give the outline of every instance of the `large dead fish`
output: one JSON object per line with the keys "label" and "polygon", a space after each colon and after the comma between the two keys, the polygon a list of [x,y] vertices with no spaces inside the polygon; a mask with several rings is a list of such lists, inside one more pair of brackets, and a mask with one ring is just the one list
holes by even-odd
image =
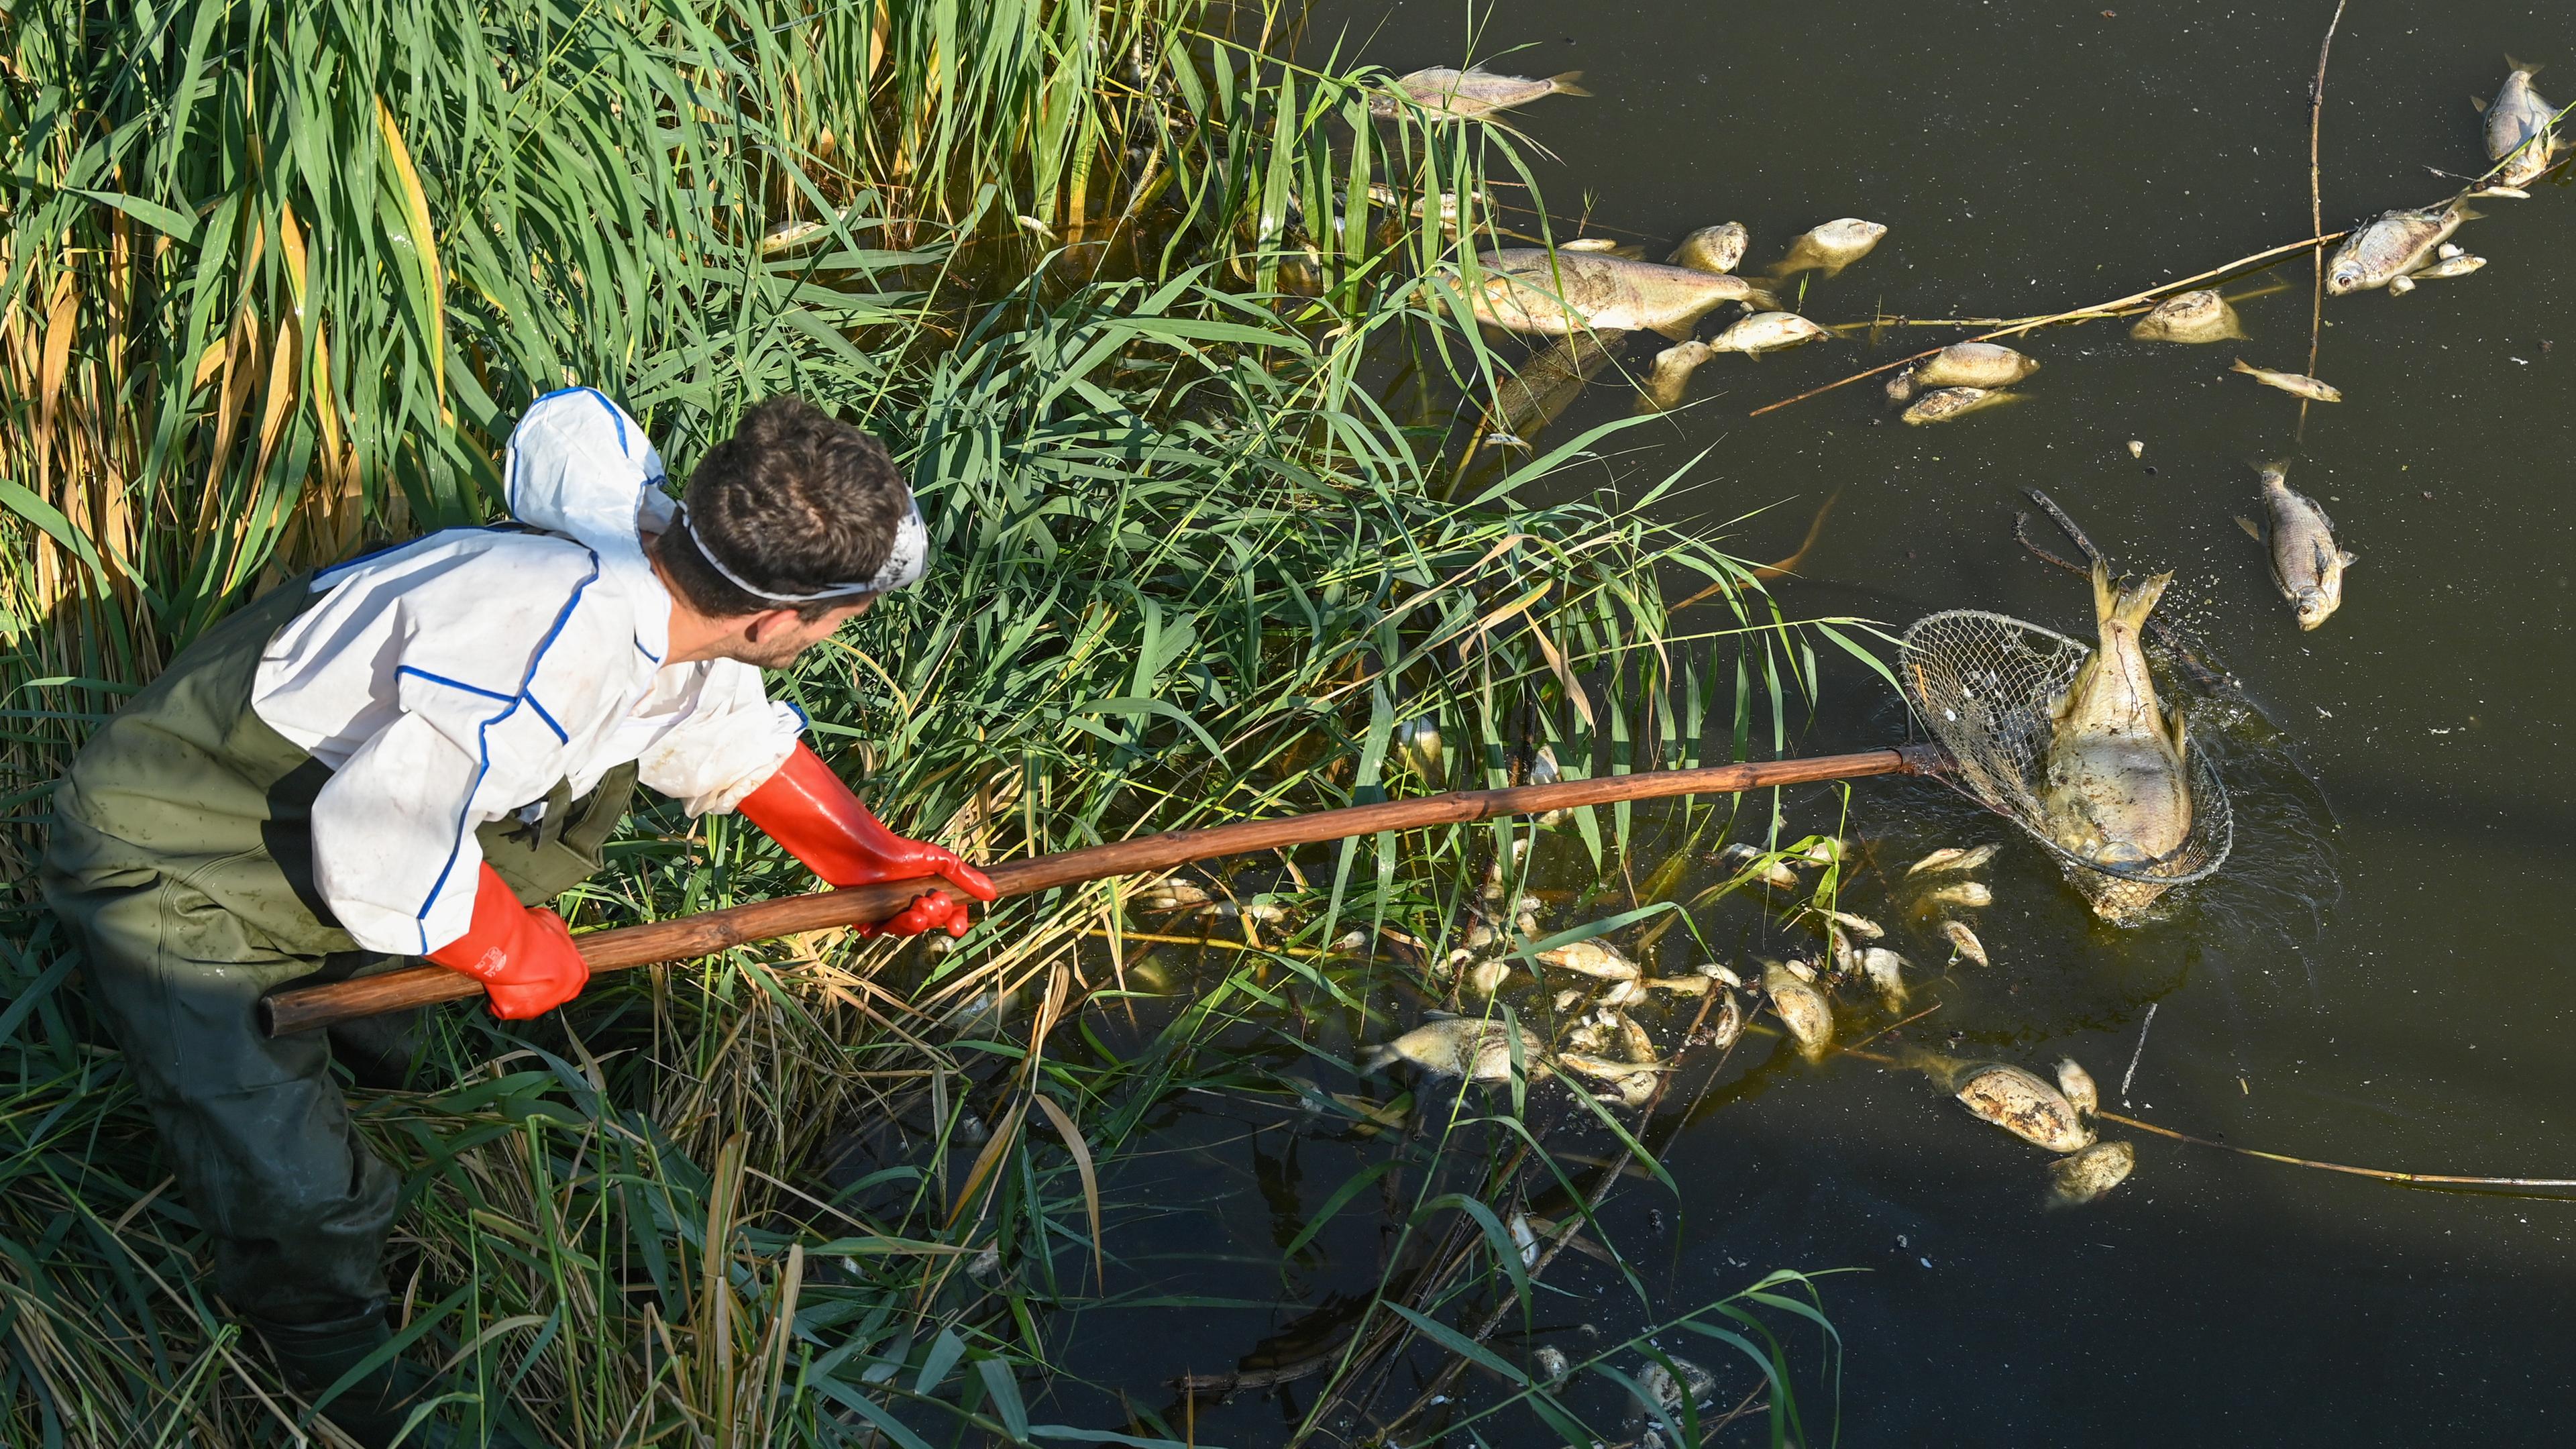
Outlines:
{"label": "large dead fish", "polygon": [[1399,115],[1406,99],[1437,117],[1453,119],[1476,119],[1553,94],[1584,96],[1591,94],[1576,83],[1582,72],[1570,71],[1546,78],[1528,78],[1504,75],[1477,68],[1430,67],[1402,77],[1392,83],[1394,94],[1382,94],[1370,99],[1370,114],[1384,119]]}
{"label": "large dead fish", "polygon": [[1826,329],[1797,314],[1780,311],[1761,311],[1739,319],[1708,344],[1712,352],[1737,352],[1756,357],[1769,352],[1784,350],[1832,336]]}
{"label": "large dead fish", "polygon": [[1701,317],[1728,302],[1768,305],[1769,293],[1744,279],[1594,252],[1516,248],[1486,254],[1478,259],[1483,274],[1468,298],[1479,322],[1519,332],[1558,337],[1581,331],[1654,330],[1677,341],[1687,340]]}
{"label": "large dead fish", "polygon": [[[1485,1083],[1506,1080],[1511,1076],[1511,1028],[1503,1020],[1456,1017],[1433,1020],[1387,1042],[1365,1049],[1358,1061],[1359,1070],[1371,1073],[1400,1060],[1437,1074]],[[1533,1079],[1546,1074],[1537,1043],[1524,1036],[1522,1046],[1525,1071]]]}
{"label": "large dead fish", "polygon": [[2059,1089],[2030,1071],[2006,1063],[1965,1061],[1910,1047],[1899,1047],[1898,1064],[1920,1070],[1950,1092],[1976,1116],[2050,1152],[2073,1153],[2093,1144],[2094,1131]]}
{"label": "large dead fish", "polygon": [[2415,210],[2393,210],[2354,229],[2329,262],[2325,291],[2338,296],[2386,285],[2393,280],[2419,269],[2434,258],[2439,247],[2466,221],[2478,217],[2460,197],[2448,202]]}
{"label": "large dead fish", "polygon": [[[2039,802],[2049,837],[2078,860],[2136,869],[2171,855],[2189,836],[2193,811],[2186,767],[2187,731],[2179,709],[2168,717],[2159,703],[2142,648],[2142,626],[2172,577],[2163,573],[2132,589],[2116,590],[2099,561],[2091,571],[2099,642],[2057,706]],[[2075,881],[2102,919],[2125,923],[2163,891],[2158,885],[2078,870]]]}
{"label": "large dead fish", "polygon": [[2239,524],[2266,546],[2273,579],[2282,596],[2291,603],[2302,631],[2317,628],[2340,607],[2344,572],[2358,557],[2337,547],[2331,520],[2315,500],[2288,487],[2285,464],[2275,463],[2261,467],[2261,524],[2240,517]]}
{"label": "large dead fish", "polygon": [[1610,363],[1629,334],[1620,330],[1579,331],[1565,337],[1532,358],[1498,386],[1496,422],[1498,431],[1522,438],[1560,416],[1596,374]]}

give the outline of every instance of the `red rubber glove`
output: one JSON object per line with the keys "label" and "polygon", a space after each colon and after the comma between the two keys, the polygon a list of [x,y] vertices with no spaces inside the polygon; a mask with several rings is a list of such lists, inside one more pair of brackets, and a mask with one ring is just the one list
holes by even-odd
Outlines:
{"label": "red rubber glove", "polygon": [[430,961],[482,981],[495,1017],[512,1020],[536,1017],[576,997],[586,987],[589,971],[561,918],[552,910],[522,906],[512,891],[487,862],[480,868],[471,921],[464,935],[426,955]]}
{"label": "red rubber glove", "polygon": [[[940,875],[973,899],[990,903],[998,893],[987,876],[946,849],[892,834],[807,745],[800,742],[774,775],[739,803],[738,811],[835,888]],[[942,928],[961,936],[967,927],[967,907],[938,889],[917,897],[903,912],[862,932],[910,935]]]}

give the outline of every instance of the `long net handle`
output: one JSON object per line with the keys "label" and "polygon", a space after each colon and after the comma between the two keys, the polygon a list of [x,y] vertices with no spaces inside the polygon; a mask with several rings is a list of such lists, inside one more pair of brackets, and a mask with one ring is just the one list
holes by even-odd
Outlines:
{"label": "long net handle", "polygon": [[[1445,794],[1149,836],[999,864],[987,872],[1001,897],[1028,894],[1113,876],[1164,871],[1195,861],[1391,831],[1473,823],[1508,814],[1531,814],[1624,801],[1743,791],[1889,774],[1931,774],[1947,766],[1948,754],[1937,745],[1917,744],[1843,755],[1609,776],[1587,780]],[[938,879],[934,877],[813,893],[582,935],[576,943],[593,974],[698,957],[775,937],[887,919]],[[439,966],[421,966],[345,981],[281,990],[259,1002],[262,1029],[271,1037],[320,1029],[355,1019],[480,995],[481,983]]]}

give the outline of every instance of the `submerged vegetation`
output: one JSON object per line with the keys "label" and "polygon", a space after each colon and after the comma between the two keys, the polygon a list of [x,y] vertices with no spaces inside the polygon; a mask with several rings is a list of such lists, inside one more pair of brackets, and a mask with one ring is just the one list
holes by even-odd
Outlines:
{"label": "submerged vegetation", "polygon": [[[1283,17],[1180,0],[893,0],[836,9],[718,0],[578,8],[536,3],[108,6],[51,0],[13,10],[1,87],[0,680],[6,694],[0,1038],[8,1130],[0,1198],[0,1419],[9,1442],[259,1443],[320,1431],[204,1290],[196,1231],[32,884],[50,781],[87,731],[189,639],[263,587],[376,542],[495,515],[498,444],[529,399],[571,381],[602,387],[646,421],[679,473],[760,396],[796,390],[886,435],[918,482],[937,548],[929,583],[855,625],[791,681],[824,750],[890,820],[986,859],[1467,782],[1721,760],[1778,740],[1814,662],[1715,543],[1644,522],[1639,499],[1564,497],[1606,429],[1497,470],[1457,471],[1430,398],[1490,385],[1494,365],[1453,299],[1414,285],[1456,245],[1428,198],[1480,198],[1520,167],[1505,131],[1370,113],[1371,76],[1298,68],[1273,54]],[[1126,1158],[1184,1092],[1287,1101],[1280,1052],[1336,1073],[1442,948],[1443,924],[1510,835],[1502,826],[1307,852],[1237,912],[1250,948],[1164,1001],[1126,941],[1139,882],[1010,902],[946,952],[819,935],[602,981],[560,1017],[518,1028],[461,1010],[429,1017],[408,1088],[353,1090],[365,1129],[407,1182],[392,1273],[406,1351],[455,1368],[447,1412],[514,1426],[533,1443],[882,1443],[1193,1438],[1166,1410],[1062,1377],[1069,1324],[1148,1290],[1121,1237]],[[1397,1425],[1585,1436],[1582,1413],[1651,1414],[1677,1439],[1760,1404],[1772,1438],[1804,1437],[1789,1377],[1830,1368],[1831,1333],[1795,1274],[1668,1318],[1732,1373],[1712,1408],[1693,1363],[1608,1339],[1580,1362],[1501,1354],[1484,1338],[1538,1293],[1511,1206],[1560,1187],[1569,1226],[1623,1173],[1555,1162],[1524,1077],[1409,1123],[1282,1253],[1292,1260],[1365,1188],[1388,1204],[1379,1287],[1339,1338],[1300,1438],[1388,1387],[1475,1364],[1458,1400],[1426,1394]],[[673,915],[809,887],[758,835],[665,809],[633,819],[610,872],[565,905],[576,927]],[[1632,828],[1625,808],[1570,823],[1598,863]],[[1392,357],[1412,369],[1411,414],[1369,380]],[[1322,1093],[1336,1132],[1387,1109]],[[1628,1132],[1582,1092],[1568,1110]]]}

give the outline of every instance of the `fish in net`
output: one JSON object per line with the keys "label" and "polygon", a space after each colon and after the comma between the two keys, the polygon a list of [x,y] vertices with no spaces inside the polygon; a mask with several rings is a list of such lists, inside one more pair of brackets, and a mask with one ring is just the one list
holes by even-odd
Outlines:
{"label": "fish in net", "polygon": [[2129,921],[2167,889],[2211,876],[2224,862],[2233,844],[2233,816],[2223,783],[2207,748],[2188,750],[2190,826],[2179,846],[2151,859],[2109,862],[2069,850],[2054,837],[2041,799],[2057,709],[2093,651],[2093,646],[2018,619],[1986,611],[1952,610],[1920,618],[1901,637],[1899,661],[1905,692],[1926,726],[1958,762],[1953,783],[1991,810],[2015,822],[2055,857],[2071,880],[2105,920]]}

